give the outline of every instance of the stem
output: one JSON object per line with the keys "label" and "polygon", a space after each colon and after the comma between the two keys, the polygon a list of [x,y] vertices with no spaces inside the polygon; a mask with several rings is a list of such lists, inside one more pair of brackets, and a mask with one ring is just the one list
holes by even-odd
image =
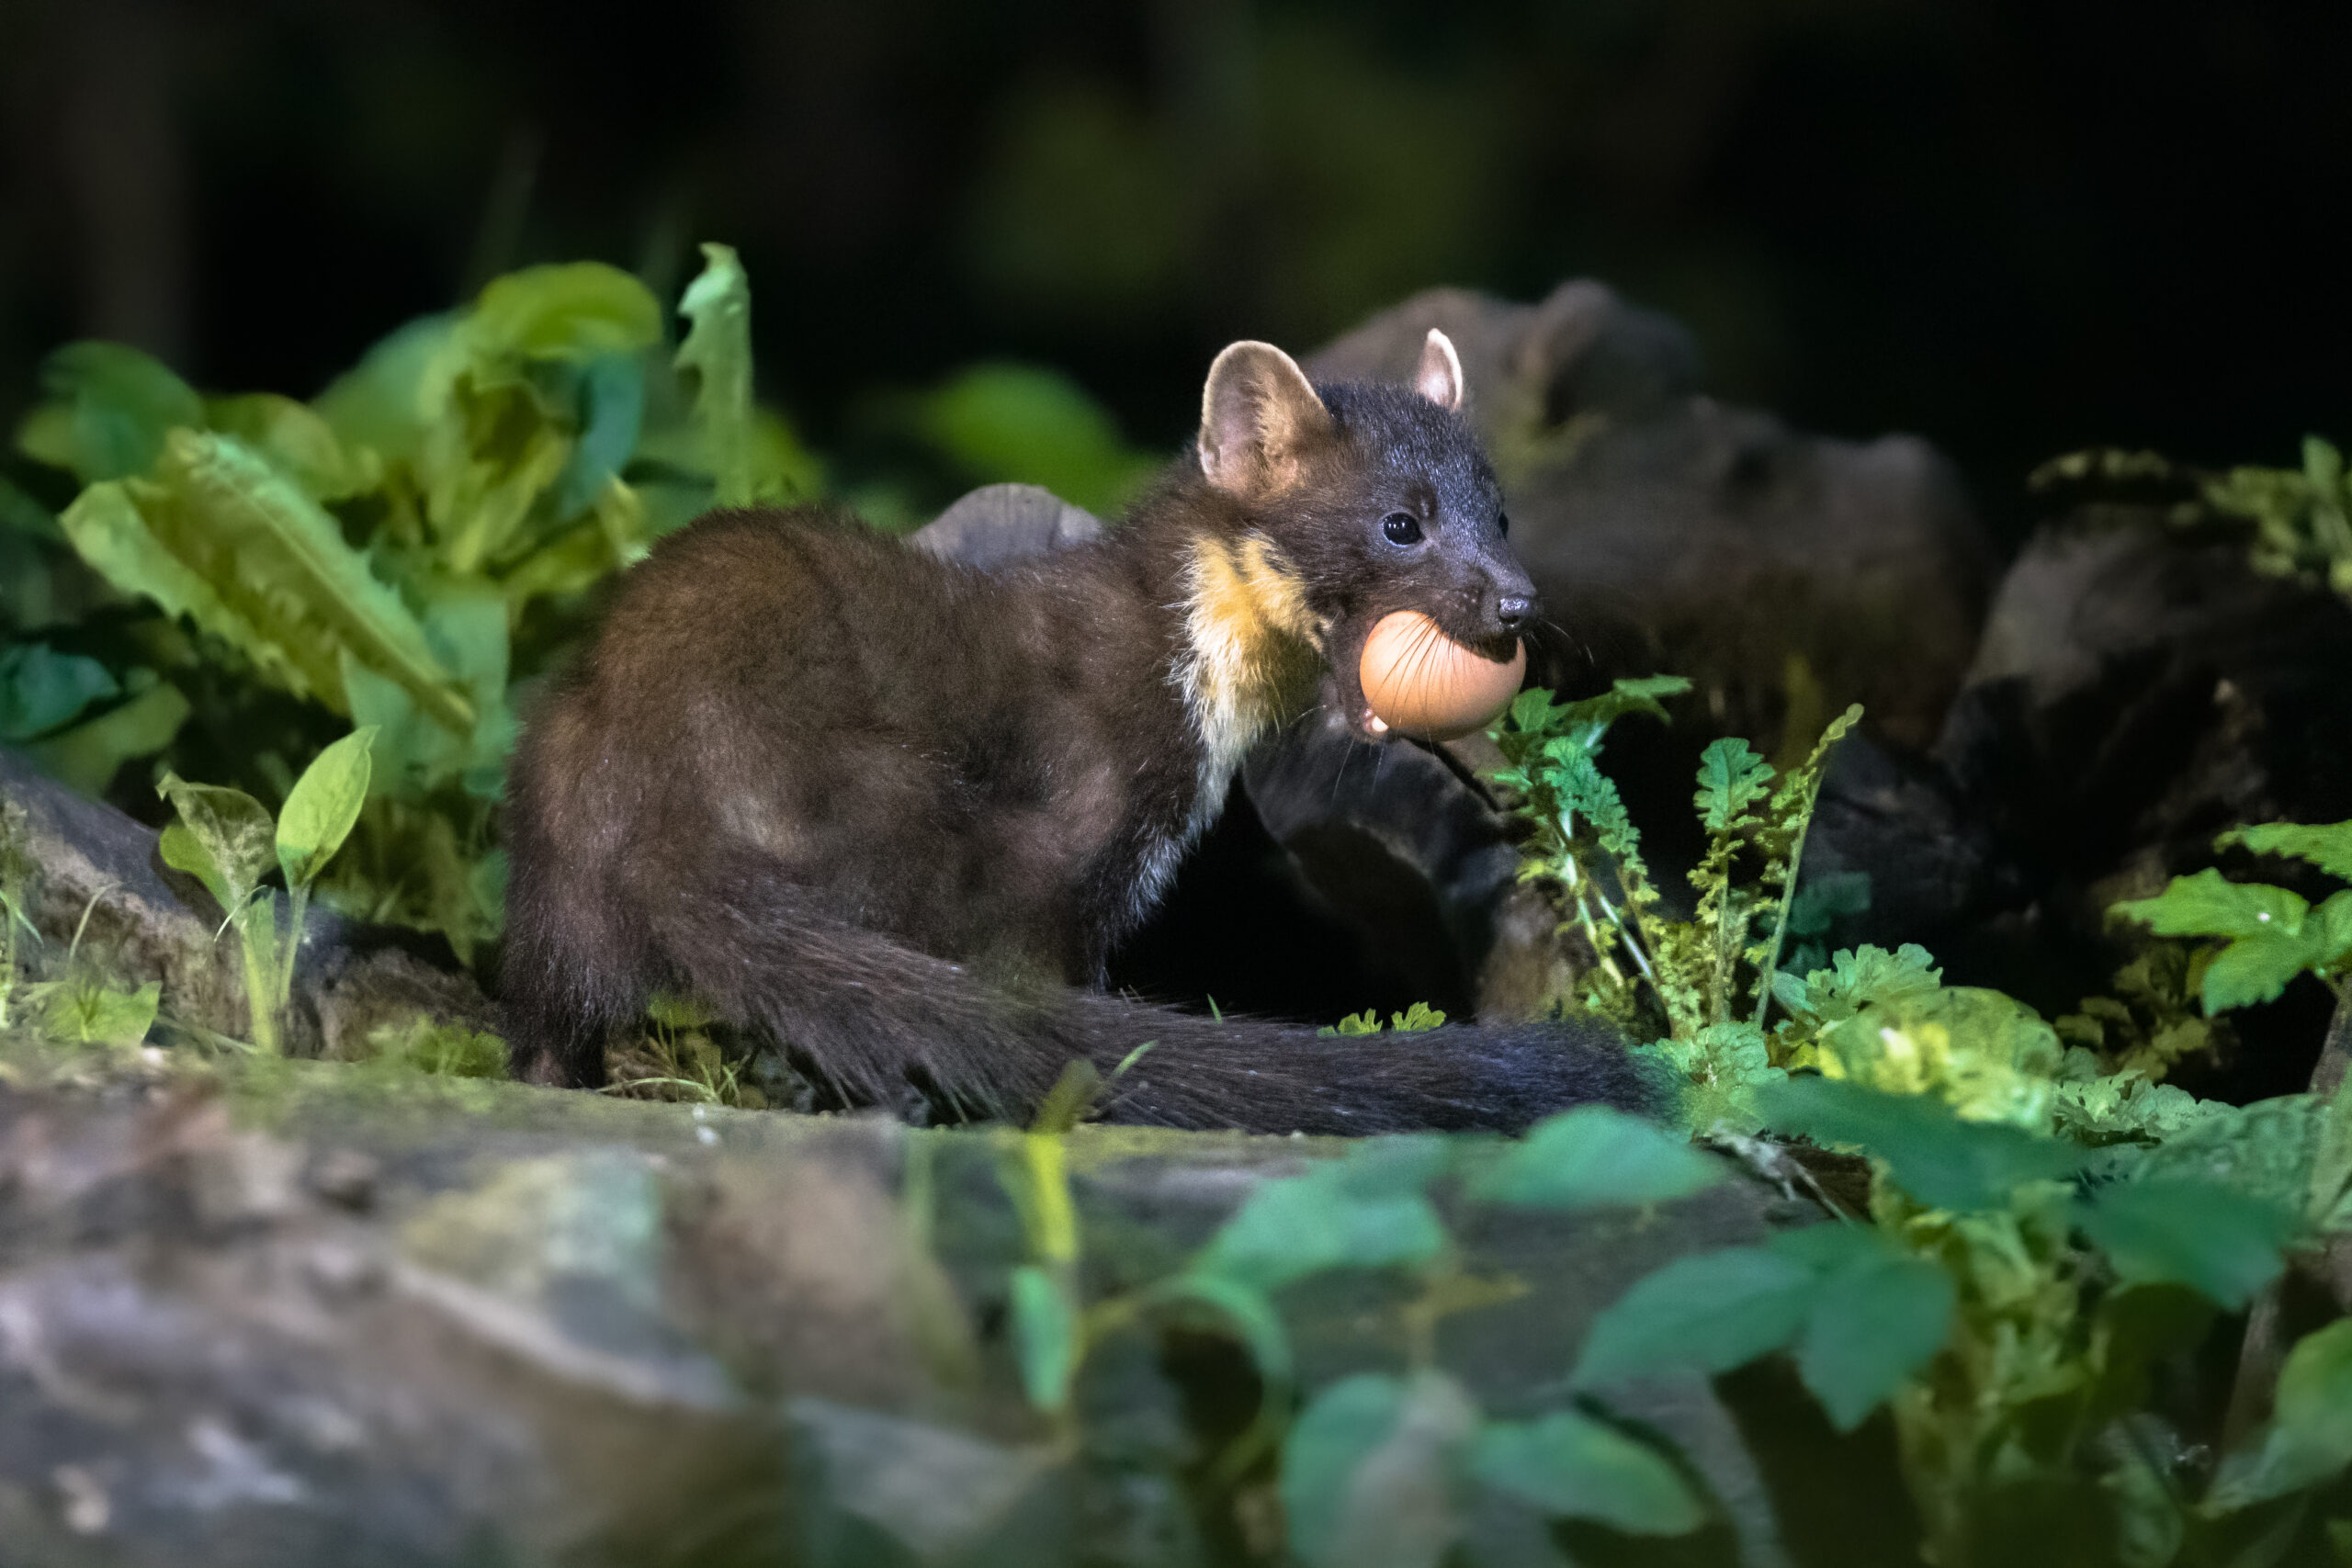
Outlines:
{"label": "stem", "polygon": [[233,919],[238,931],[249,1013],[249,1028],[255,1049],[274,1055],[280,1051],[277,1012],[274,1005],[276,969],[276,910],[274,899],[265,893],[248,901]]}
{"label": "stem", "polygon": [[1758,972],[1754,1024],[1760,1030],[1766,1024],[1773,997],[1773,978],[1782,949],[1793,897],[1798,886],[1804,847],[1809,831],[1821,784],[1826,773],[1827,761],[1823,759],[1822,772],[1806,794],[1805,810],[1789,853],[1786,874],[1780,886],[1771,939]]}

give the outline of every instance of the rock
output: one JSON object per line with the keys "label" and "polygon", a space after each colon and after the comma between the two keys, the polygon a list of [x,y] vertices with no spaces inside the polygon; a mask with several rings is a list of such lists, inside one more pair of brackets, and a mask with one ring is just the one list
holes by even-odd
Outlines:
{"label": "rock", "polygon": [[[42,943],[19,954],[23,964],[62,960],[80,932],[81,947],[123,980],[160,979],[164,1017],[219,1035],[243,1039],[250,1027],[235,938],[220,934],[224,915],[195,879],[164,866],[156,851],[157,834],[117,810],[44,776],[18,756],[0,748],[0,800],[22,812],[23,850],[31,866],[28,914]],[[354,1057],[368,1054],[368,1035],[379,1025],[410,1023],[420,1016],[471,1029],[494,1029],[492,1005],[470,977],[413,934],[356,924],[322,907],[310,910],[288,1010],[288,1045],[296,1054]]]}
{"label": "rock", "polygon": [[[194,1070],[0,1042],[0,1560],[171,1567],[537,1562],[1175,1563],[1211,1562],[1241,1499],[1199,1479],[1254,1407],[1257,1382],[1226,1339],[1171,1320],[1109,1336],[1082,1372],[1072,1447],[1023,1401],[1006,1315],[1007,1274],[1028,1250],[1004,1187],[1001,1134],[910,1132],[883,1118],[827,1119],[668,1105],[324,1062]],[[1492,1304],[1438,1322],[1433,1357],[1488,1414],[1523,1417],[1553,1404],[1577,1338],[1634,1280],[1687,1250],[1742,1244],[1813,1212],[1743,1178],[1655,1211],[1554,1216],[1493,1210],[1455,1227],[1469,1273],[1518,1282]],[[1261,1182],[1340,1152],[1339,1142],[1082,1127],[1066,1141],[1089,1302],[1112,1300],[1166,1279]],[[1704,1382],[1688,1380],[1611,1398],[1625,1418],[1676,1440],[1725,1509],[1704,1562],[1779,1564],[1774,1502],[1749,1452],[1801,1411],[1742,1406],[1736,1425]],[[1282,1308],[1303,1387],[1403,1364],[1419,1285],[1393,1273],[1340,1269],[1285,1292]]]}

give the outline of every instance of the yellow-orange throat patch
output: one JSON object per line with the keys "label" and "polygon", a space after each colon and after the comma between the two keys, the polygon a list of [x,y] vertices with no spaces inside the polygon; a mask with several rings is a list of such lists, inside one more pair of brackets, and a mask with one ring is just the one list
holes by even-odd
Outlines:
{"label": "yellow-orange throat patch", "polygon": [[1216,812],[1240,757],[1260,734],[1310,702],[1320,665],[1319,627],[1306,603],[1304,581],[1271,539],[1252,533],[1237,543],[1205,537],[1195,541],[1186,576],[1186,646],[1172,672],[1204,749],[1198,811]]}

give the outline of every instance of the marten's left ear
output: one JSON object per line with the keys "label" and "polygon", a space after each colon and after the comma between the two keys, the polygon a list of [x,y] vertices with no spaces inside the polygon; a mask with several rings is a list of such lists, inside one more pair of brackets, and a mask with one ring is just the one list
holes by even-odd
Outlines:
{"label": "marten's left ear", "polygon": [[1244,341],[1228,345],[1213,363],[1205,385],[1198,447],[1202,469],[1212,484],[1243,499],[1286,488],[1299,478],[1306,449],[1332,430],[1331,417],[1298,366],[1285,353],[1265,343]]}
{"label": "marten's left ear", "polygon": [[1451,412],[1459,412],[1464,399],[1464,379],[1460,360],[1453,344],[1442,331],[1433,328],[1429,332],[1414,380],[1415,388],[1428,400]]}

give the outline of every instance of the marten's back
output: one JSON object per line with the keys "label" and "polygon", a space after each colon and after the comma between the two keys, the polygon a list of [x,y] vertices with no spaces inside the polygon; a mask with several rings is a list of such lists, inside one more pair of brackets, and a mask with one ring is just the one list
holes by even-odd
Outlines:
{"label": "marten's back", "polygon": [[974,958],[999,948],[1068,972],[1100,963],[1090,885],[1116,879],[1103,860],[1125,838],[1137,788],[1190,778],[1181,756],[1137,768],[1128,759],[1141,750],[1166,752],[1164,729],[1180,722],[1172,690],[1150,722],[1164,731],[1158,749],[1137,747],[1115,733],[1145,717],[1132,711],[1137,682],[1125,667],[1150,655],[1096,622],[1114,620],[1115,598],[1082,556],[1050,570],[984,577],[818,512],[746,512],[710,515],[665,540],[625,579],[609,615],[575,671],[530,718],[511,787],[514,874],[526,918],[559,923],[570,941],[626,962],[641,946],[644,912],[662,899],[697,897],[696,890],[747,853],[758,853],[844,919],[895,933],[933,953]]}

